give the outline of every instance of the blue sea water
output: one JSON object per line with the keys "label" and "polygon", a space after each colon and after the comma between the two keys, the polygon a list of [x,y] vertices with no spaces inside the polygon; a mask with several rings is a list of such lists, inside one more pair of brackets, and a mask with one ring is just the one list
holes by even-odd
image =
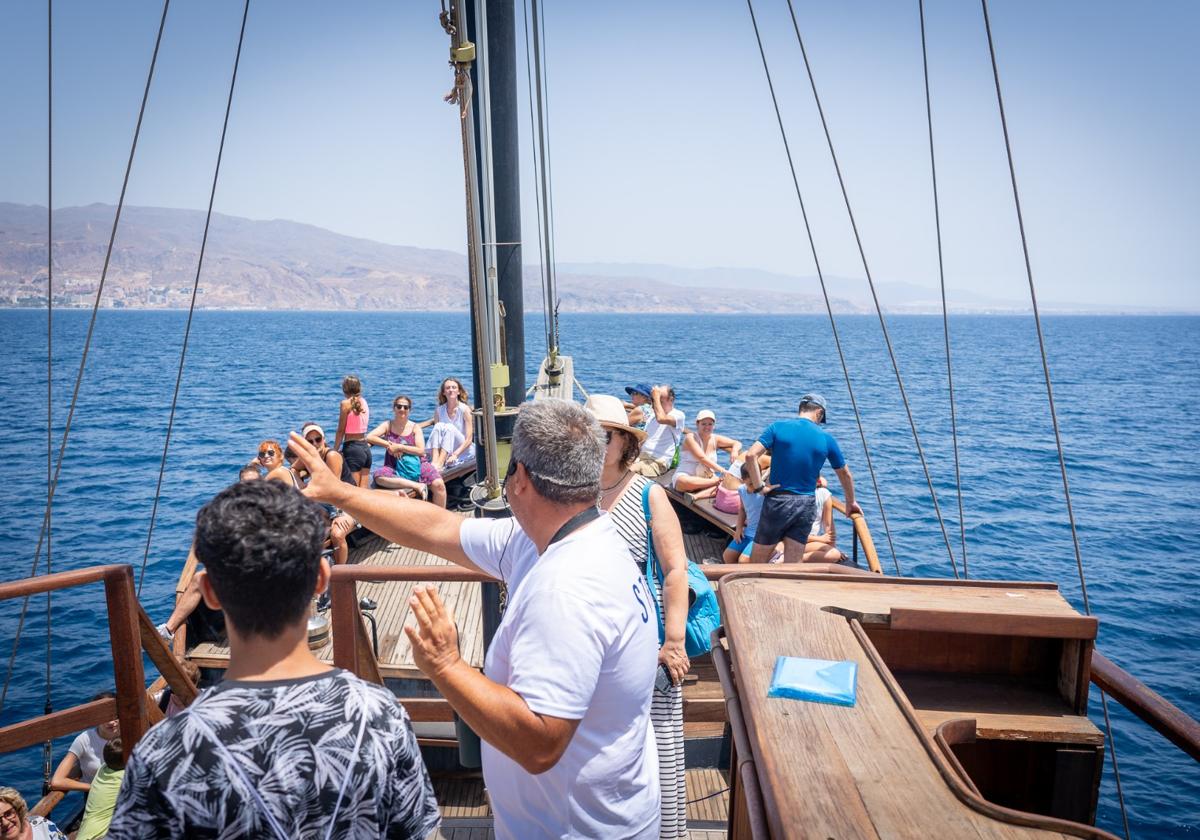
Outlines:
{"label": "blue sea water", "polygon": [[[1045,330],[1090,601],[1101,621],[1100,646],[1104,653],[1192,715],[1200,718],[1199,619],[1193,564],[1200,550],[1200,317],[1050,317]],[[461,314],[267,313],[199,312],[194,325],[141,599],[156,621],[168,615],[197,507],[234,477],[262,437],[280,437],[310,419],[335,427],[341,375],[357,372],[378,418],[398,392],[414,397],[416,417],[431,411],[440,377],[453,374],[469,381],[469,322]],[[721,432],[749,442],[769,421],[794,413],[799,393],[819,390],[829,399],[829,427],[848,456],[885,568],[894,565],[828,322],[824,317],[563,315],[563,345],[575,359],[577,377],[590,392],[615,393],[632,381],[672,381],[687,416],[711,407]],[[968,565],[971,578],[1055,580],[1076,607],[1082,602],[1033,323],[1029,317],[958,316],[951,318]],[[55,571],[111,562],[142,563],[186,313],[103,311],[99,318],[54,505],[52,556]],[[847,315],[838,322],[898,564],[903,575],[951,576],[951,568],[876,318]],[[0,409],[8,422],[0,444],[0,581],[29,574],[46,495],[46,313],[39,311],[0,311]],[[1200,834],[1200,776],[1194,763],[1119,706],[1112,705],[1117,750],[1134,836],[1177,837]],[[941,318],[909,315],[888,320],[956,559],[961,563]],[[52,667],[53,705],[62,709],[112,684],[102,592],[95,585],[55,596]],[[33,600],[0,725],[40,713],[45,699],[46,630],[43,598]],[[54,444],[57,451],[87,326],[87,312],[58,311],[54,321]],[[0,780],[36,799],[41,784],[41,750],[0,756]],[[21,603],[0,602],[0,669],[6,662]],[[1098,822],[1120,832],[1111,767],[1106,765]],[[529,372],[541,361],[541,317],[527,322]]]}

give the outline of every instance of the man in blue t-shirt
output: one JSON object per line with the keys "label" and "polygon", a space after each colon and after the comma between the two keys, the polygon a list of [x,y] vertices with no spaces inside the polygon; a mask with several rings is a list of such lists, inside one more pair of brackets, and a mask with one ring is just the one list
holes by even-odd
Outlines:
{"label": "man in blue t-shirt", "polygon": [[754,538],[751,562],[766,562],[780,539],[785,541],[785,562],[801,562],[816,513],[814,493],[821,469],[826,461],[833,467],[843,488],[847,515],[861,514],[862,510],[856,502],[852,476],[835,438],[819,427],[826,423],[826,403],[822,395],[809,393],[800,398],[799,417],[773,422],[749,449],[745,462],[750,473],[747,488],[750,492],[761,492],[764,487],[757,459],[765,450],[771,453],[771,488],[767,494]]}

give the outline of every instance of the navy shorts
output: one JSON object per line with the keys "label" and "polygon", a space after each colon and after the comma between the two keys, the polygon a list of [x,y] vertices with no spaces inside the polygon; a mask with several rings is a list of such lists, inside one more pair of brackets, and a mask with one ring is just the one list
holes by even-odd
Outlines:
{"label": "navy shorts", "polygon": [[349,440],[343,443],[342,452],[346,466],[352,474],[360,471],[370,469],[372,462],[372,454],[370,445],[364,440]]}
{"label": "navy shorts", "polygon": [[788,493],[777,492],[764,498],[762,513],[753,539],[756,544],[773,546],[785,538],[791,539],[803,545],[807,542],[816,513],[815,500],[814,495],[799,495]]}

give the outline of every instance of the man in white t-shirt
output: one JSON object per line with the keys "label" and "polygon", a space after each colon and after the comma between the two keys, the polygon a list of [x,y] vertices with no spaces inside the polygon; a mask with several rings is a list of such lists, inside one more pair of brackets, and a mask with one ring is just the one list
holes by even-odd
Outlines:
{"label": "man in white t-shirt", "polygon": [[678,448],[682,441],[685,427],[685,414],[675,407],[675,393],[671,385],[659,385],[651,388],[651,402],[652,414],[646,424],[646,437],[638,457],[630,467],[632,471],[651,478],[662,475],[671,469]]}
{"label": "man in white t-shirt", "polygon": [[554,399],[522,404],[514,430],[511,465],[504,486],[514,519],[467,519],[428,504],[360,489],[338,481],[300,437],[290,438],[313,475],[305,493],[349,512],[369,529],[395,542],[429,552],[505,581],[508,588],[507,609],[486,656],[484,675],[460,659],[454,621],[433,587],[418,587],[410,603],[419,628],[407,628],[416,663],[483,742],[483,774],[492,804],[497,838],[658,838],[659,822],[657,754],[648,715],[657,661],[657,624],[646,584],[611,522],[597,507],[605,438],[593,417],[574,403]]}

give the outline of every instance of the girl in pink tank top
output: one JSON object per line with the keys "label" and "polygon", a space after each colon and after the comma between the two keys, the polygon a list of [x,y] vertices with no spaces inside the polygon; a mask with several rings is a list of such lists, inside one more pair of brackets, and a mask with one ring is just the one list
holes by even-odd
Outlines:
{"label": "girl in pink tank top", "polygon": [[354,477],[356,483],[361,487],[368,487],[372,460],[370,444],[365,440],[366,432],[369,427],[369,407],[363,395],[361,381],[357,376],[349,375],[342,380],[342,390],[344,397],[339,406],[339,420],[333,448],[341,450],[346,465]]}

